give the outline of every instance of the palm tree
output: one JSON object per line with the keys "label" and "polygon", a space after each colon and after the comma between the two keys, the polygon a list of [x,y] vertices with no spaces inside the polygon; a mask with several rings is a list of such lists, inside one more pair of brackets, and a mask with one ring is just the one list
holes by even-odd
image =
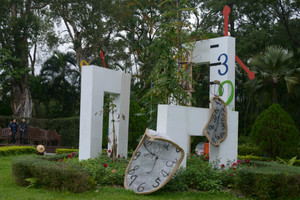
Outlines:
{"label": "palm tree", "polygon": [[293,53],[280,47],[276,46],[271,46],[266,48],[266,52],[251,59],[250,63],[253,67],[255,74],[255,79],[248,81],[248,85],[253,89],[257,91],[261,89],[272,88],[272,100],[273,104],[278,102],[277,90],[279,86],[286,85],[287,91],[289,94],[293,93],[293,89],[295,85],[299,82],[299,80],[296,73],[300,71],[300,68],[297,68],[295,63],[293,59]]}
{"label": "palm tree", "polygon": [[70,52],[64,53],[58,52],[60,51],[55,51],[54,53],[42,66],[41,72],[42,84],[46,85],[49,90],[50,90],[51,96],[49,99],[51,98],[58,102],[58,107],[61,112],[66,114],[67,108],[72,106],[68,103],[73,103],[77,102],[72,100],[72,98],[77,92],[79,95],[80,76],[80,72],[78,71],[78,67],[76,67],[76,59],[75,54]]}

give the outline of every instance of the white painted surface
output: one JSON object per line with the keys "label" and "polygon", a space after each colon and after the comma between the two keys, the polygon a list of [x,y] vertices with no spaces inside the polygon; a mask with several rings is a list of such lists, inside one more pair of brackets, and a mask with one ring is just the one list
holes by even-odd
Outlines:
{"label": "white painted surface", "polygon": [[[218,71],[219,69],[221,73],[225,73],[225,66],[221,64],[222,65],[212,66],[210,68],[210,82],[217,80],[221,82],[228,80],[232,82],[233,86],[235,86],[235,38],[229,37],[218,37],[220,38],[215,38],[207,40],[197,41],[194,47],[192,58],[193,63],[197,64],[202,63],[209,63],[211,64],[220,62],[224,64],[225,56],[221,56],[219,61],[218,59],[221,54],[227,54],[228,60],[227,59],[228,70],[225,75],[220,75]],[[224,94],[220,97],[225,103],[229,97],[231,93],[231,88],[229,84],[224,84],[223,89],[224,87]],[[228,110],[231,110],[235,108],[235,103],[234,99],[227,107]],[[210,91],[210,98],[213,97],[213,91]],[[214,45],[219,45],[219,47],[212,48],[210,47]],[[209,88],[213,90],[213,87]],[[235,96],[234,93],[233,98]]]}
{"label": "white painted surface", "polygon": [[[206,123],[209,119],[211,109],[180,106],[168,105],[158,105],[157,131],[167,133],[175,143],[179,145],[186,152],[186,156],[182,162],[181,166],[186,166],[186,158],[189,151],[189,136],[204,136],[203,129]],[[228,160],[231,161],[236,161],[237,157],[237,148],[238,142],[237,138],[238,134],[238,112],[232,111],[227,112],[228,118],[228,134],[226,140],[221,143],[219,147],[215,147],[211,144],[209,150],[210,158],[210,162],[220,161],[219,164],[226,164]]]}
{"label": "white painted surface", "polygon": [[[79,153],[79,159],[81,160],[96,157],[102,150],[103,111],[104,93],[110,93],[115,98],[114,103],[116,106],[116,119],[120,115],[118,122],[115,121],[117,142],[118,143],[117,150],[117,154],[127,157],[128,135],[129,109],[131,75],[120,71],[116,71],[92,65],[82,67],[81,82],[81,93],[80,116],[80,130]],[[112,129],[109,129],[111,133],[110,137],[112,137]],[[109,127],[112,127],[110,119]]]}

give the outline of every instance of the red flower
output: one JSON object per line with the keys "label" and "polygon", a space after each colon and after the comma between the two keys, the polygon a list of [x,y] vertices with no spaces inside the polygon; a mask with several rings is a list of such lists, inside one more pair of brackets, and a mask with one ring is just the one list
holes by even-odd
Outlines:
{"label": "red flower", "polygon": [[234,176],[234,175],[233,171],[230,175],[230,176]]}
{"label": "red flower", "polygon": [[73,152],[70,154],[73,156],[76,154]]}
{"label": "red flower", "polygon": [[209,159],[209,156],[207,154],[206,159]]}
{"label": "red flower", "polygon": [[121,155],[118,155],[118,159],[120,156]]}
{"label": "red flower", "polygon": [[241,160],[237,160],[237,163],[240,164],[241,164]]}
{"label": "red flower", "polygon": [[233,167],[237,165],[237,163],[233,163],[232,165]]}
{"label": "red flower", "polygon": [[59,158],[59,162],[62,162],[64,160],[60,159]]}
{"label": "red flower", "polygon": [[250,160],[246,159],[245,160],[246,163],[250,163]]}
{"label": "red flower", "polygon": [[234,167],[231,168],[234,170],[236,170],[236,168]]}
{"label": "red flower", "polygon": [[71,158],[73,156],[70,154],[69,153],[68,158]]}
{"label": "red flower", "polygon": [[223,164],[221,164],[221,168],[225,168],[225,165]]}
{"label": "red flower", "polygon": [[114,169],[113,168],[112,173],[115,173],[116,170]]}
{"label": "red flower", "polygon": [[108,165],[106,163],[103,164],[103,165],[105,169]]}
{"label": "red flower", "polygon": [[111,153],[111,150],[109,148],[108,153]]}
{"label": "red flower", "polygon": [[125,159],[125,156],[123,156],[123,159]]}

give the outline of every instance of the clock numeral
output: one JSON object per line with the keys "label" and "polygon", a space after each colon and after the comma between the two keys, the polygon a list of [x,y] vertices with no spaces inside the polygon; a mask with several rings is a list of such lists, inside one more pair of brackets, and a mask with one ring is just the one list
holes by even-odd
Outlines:
{"label": "clock numeral", "polygon": [[[137,175],[133,175],[131,176],[131,179],[132,180],[131,183],[129,184],[129,187],[131,186],[136,179],[137,178]],[[133,179],[133,180],[132,179]]]}
{"label": "clock numeral", "polygon": [[161,170],[161,175],[162,173],[163,177],[165,177],[169,176],[170,173],[166,172],[165,170]]}
{"label": "clock numeral", "polygon": [[159,177],[154,181],[158,184],[156,185],[151,185],[155,188],[157,188],[160,184],[160,180],[161,182],[160,177]]}
{"label": "clock numeral", "polygon": [[149,141],[149,138],[147,138],[144,142],[143,144],[146,148],[150,146],[150,144],[151,146],[153,142]]}
{"label": "clock numeral", "polygon": [[134,156],[133,160],[137,160],[141,153],[141,152],[138,151],[135,155],[135,158]]}
{"label": "clock numeral", "polygon": [[133,175],[135,172],[135,171],[139,169],[139,166],[137,165],[132,168],[134,169],[129,170],[128,173],[129,175]]}
{"label": "clock numeral", "polygon": [[177,163],[178,160],[176,158],[175,161],[167,161],[166,164],[167,167],[173,167],[173,165]]}
{"label": "clock numeral", "polygon": [[168,150],[169,150],[170,143],[167,143],[167,146],[166,144],[162,145]]}
{"label": "clock numeral", "polygon": [[225,56],[225,60],[222,64],[221,62],[221,65],[224,65],[226,68],[224,73],[221,73],[220,69],[218,69],[218,73],[221,75],[225,75],[227,73],[228,69],[228,65],[227,64],[228,58],[227,54],[224,53],[222,54],[218,57],[218,61],[220,61],[221,57],[224,56]]}
{"label": "clock numeral", "polygon": [[138,192],[143,192],[144,191],[144,187],[141,185],[144,185],[146,183],[144,182],[140,184],[137,189]]}

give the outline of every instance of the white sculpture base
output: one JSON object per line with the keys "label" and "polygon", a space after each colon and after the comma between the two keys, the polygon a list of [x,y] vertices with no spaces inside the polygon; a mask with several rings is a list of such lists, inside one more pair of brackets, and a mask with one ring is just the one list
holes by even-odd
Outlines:
{"label": "white sculpture base", "polygon": [[[157,127],[157,131],[165,133],[170,136],[173,141],[177,144],[185,151],[186,155],[182,161],[181,166],[186,167],[186,159],[189,152],[189,136],[204,136],[203,129],[205,125],[209,119],[210,114],[210,110],[205,108],[200,108],[180,106],[168,105],[159,105],[158,108]],[[219,147],[215,147],[210,144],[209,149],[210,163],[224,164],[226,166],[227,162],[234,162],[237,160],[238,138],[238,112],[234,111],[228,111],[227,114],[228,130],[228,134],[226,139],[221,143]]]}

